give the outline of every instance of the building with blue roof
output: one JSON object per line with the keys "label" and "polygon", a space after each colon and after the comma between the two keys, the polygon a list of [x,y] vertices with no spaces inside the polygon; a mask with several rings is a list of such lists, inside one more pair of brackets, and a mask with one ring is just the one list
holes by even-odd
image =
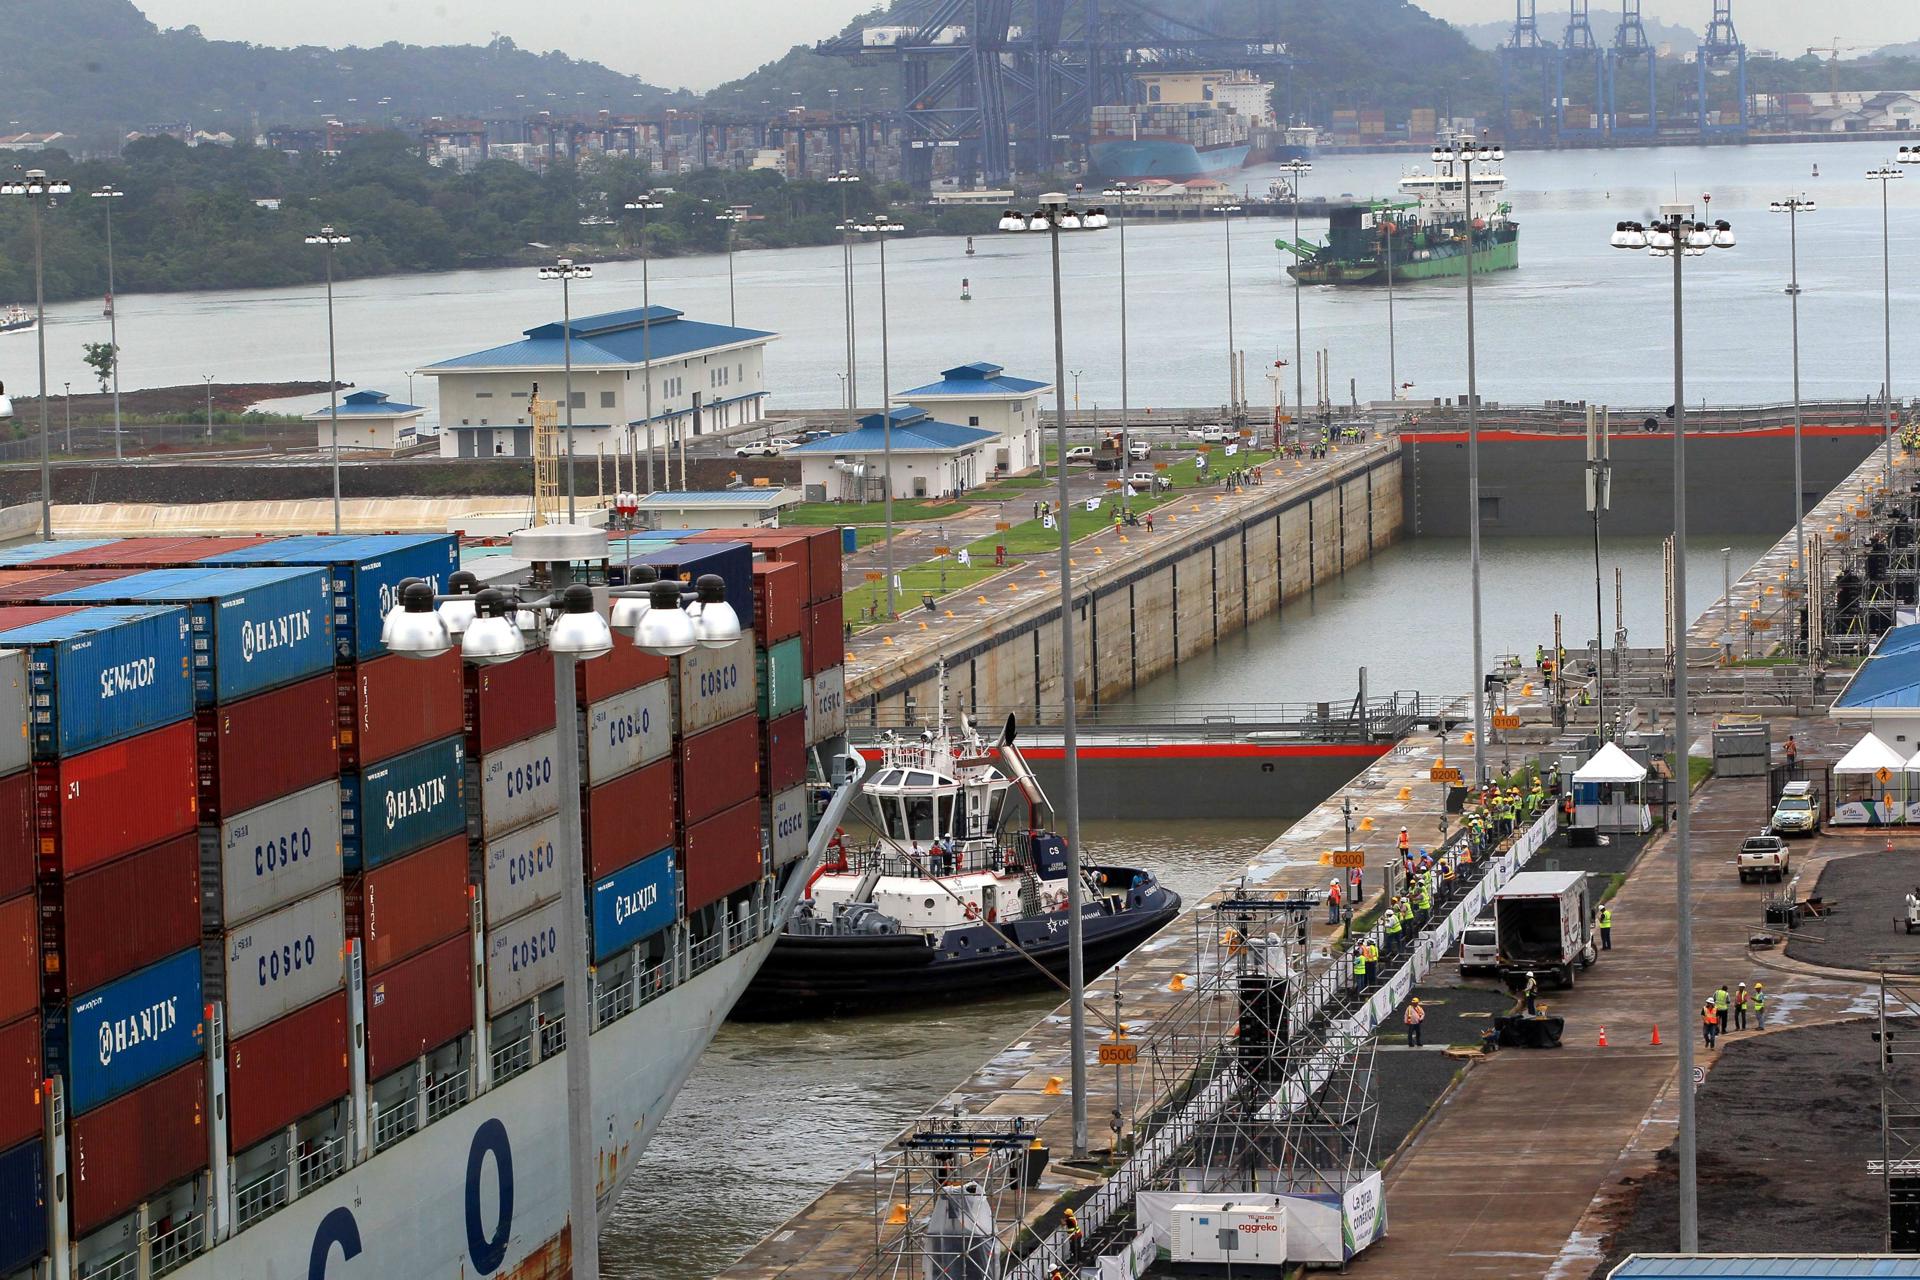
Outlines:
{"label": "building with blue roof", "polygon": [[1634,1254],[1608,1272],[1608,1280],[1841,1280],[1895,1280],[1920,1277],[1920,1257],[1909,1255],[1826,1255],[1702,1254],[1668,1255]]}
{"label": "building with blue roof", "polygon": [[[342,449],[369,449],[391,452],[411,446],[419,442],[419,420],[424,412],[422,407],[393,400],[386,392],[368,389],[355,391],[340,399],[337,407],[339,444]],[[305,415],[307,421],[316,423],[316,440],[320,449],[330,448],[333,438],[333,412],[331,406],[324,404]]]}
{"label": "building with blue roof", "polygon": [[1852,674],[1828,712],[1832,719],[1869,731],[1908,758],[1920,751],[1920,623],[1892,628],[1880,637],[1871,653]]}
{"label": "building with blue roof", "polygon": [[960,494],[991,479],[995,468],[990,452],[1000,438],[990,429],[938,421],[923,409],[897,406],[885,417],[876,413],[861,418],[856,430],[819,439],[788,450],[783,456],[800,461],[802,487],[809,500],[875,501],[884,497],[890,417],[892,490],[894,498],[945,497]]}
{"label": "building with blue roof", "polygon": [[[657,305],[551,322],[524,331],[521,340],[437,362],[418,371],[439,380],[443,457],[532,456],[532,430],[528,399],[537,384],[543,397],[558,403],[563,393],[566,347],[571,342],[573,431],[575,454],[592,456],[729,430],[761,421],[765,415],[764,349],[774,333],[688,319],[677,309]],[[652,383],[652,413],[649,421],[647,391],[649,375]]]}
{"label": "building with blue roof", "polygon": [[949,422],[990,430],[1001,438],[992,448],[990,461],[994,470],[1009,475],[1039,465],[1043,459],[1039,402],[1042,395],[1053,391],[1053,384],[1008,375],[1000,365],[982,360],[943,370],[940,380],[899,393],[895,398]]}

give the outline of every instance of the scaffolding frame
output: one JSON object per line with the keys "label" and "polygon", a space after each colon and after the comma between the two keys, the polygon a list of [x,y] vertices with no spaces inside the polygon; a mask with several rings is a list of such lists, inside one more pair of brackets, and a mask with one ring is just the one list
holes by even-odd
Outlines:
{"label": "scaffolding frame", "polygon": [[1025,1230],[1041,1116],[957,1115],[923,1117],[874,1160],[873,1257],[854,1274],[891,1280],[995,1280],[1004,1275]]}
{"label": "scaffolding frame", "polygon": [[534,462],[534,525],[558,524],[562,522],[559,480],[560,458],[560,434],[557,428],[558,406],[554,401],[541,397],[535,384],[529,399],[529,415],[532,425],[532,442]]}

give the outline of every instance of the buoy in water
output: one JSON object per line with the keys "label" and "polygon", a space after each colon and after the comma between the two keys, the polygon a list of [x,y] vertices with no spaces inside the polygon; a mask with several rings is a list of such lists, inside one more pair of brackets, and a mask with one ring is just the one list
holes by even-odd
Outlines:
{"label": "buoy in water", "polygon": [[967,301],[971,301],[970,281],[963,278],[960,300]]}
{"label": "buoy in water", "polygon": [[967,239],[965,251],[966,256],[974,256],[975,252],[975,247],[973,239],[970,235]]}

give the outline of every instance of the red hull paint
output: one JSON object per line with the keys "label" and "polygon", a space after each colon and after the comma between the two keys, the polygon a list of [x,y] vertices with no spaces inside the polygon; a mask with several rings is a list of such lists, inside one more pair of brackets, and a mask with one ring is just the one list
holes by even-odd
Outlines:
{"label": "red hull paint", "polygon": [[[1484,428],[1478,432],[1480,443],[1503,442],[1552,443],[1583,447],[1584,437],[1576,434]],[[1689,439],[1697,443],[1720,438],[1756,439],[1765,438],[1791,438],[1794,430],[1791,426],[1722,430],[1700,430],[1689,434]],[[1884,434],[1879,425],[1823,425],[1803,424],[1802,436],[1815,438],[1880,437]],[[1424,432],[1399,432],[1402,444],[1464,444],[1467,440],[1466,430]],[[1673,441],[1672,430],[1643,431],[1625,426],[1612,434],[1615,446],[1630,446],[1637,441]]]}

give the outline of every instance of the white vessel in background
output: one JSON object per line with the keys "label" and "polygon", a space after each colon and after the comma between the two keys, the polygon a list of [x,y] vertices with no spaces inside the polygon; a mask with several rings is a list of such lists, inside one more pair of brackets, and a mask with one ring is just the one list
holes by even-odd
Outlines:
{"label": "white vessel in background", "polygon": [[35,314],[18,305],[12,305],[0,314],[0,334],[33,331],[36,327]]}

